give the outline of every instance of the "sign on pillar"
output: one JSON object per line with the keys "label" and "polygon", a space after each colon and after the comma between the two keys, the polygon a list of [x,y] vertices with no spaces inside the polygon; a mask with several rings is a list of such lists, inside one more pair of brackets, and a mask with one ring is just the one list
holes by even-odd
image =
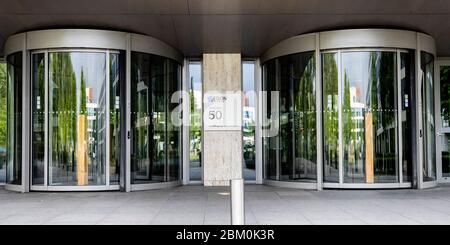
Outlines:
{"label": "sign on pillar", "polygon": [[209,92],[205,93],[204,98],[204,130],[212,131],[217,130],[228,131],[241,130],[242,114],[242,97],[240,92],[218,92]]}

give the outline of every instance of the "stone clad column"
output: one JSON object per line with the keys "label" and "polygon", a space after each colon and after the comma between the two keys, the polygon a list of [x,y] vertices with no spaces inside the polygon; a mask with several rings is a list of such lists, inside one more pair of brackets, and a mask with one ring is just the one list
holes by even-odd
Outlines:
{"label": "stone clad column", "polygon": [[[242,163],[243,159],[242,146],[242,130],[203,130],[203,169],[204,173],[203,178],[205,186],[229,186],[229,179],[242,178]],[[229,54],[221,54],[212,53],[203,55],[203,94],[212,91],[224,92],[229,91],[240,92],[242,88],[241,75],[241,55],[237,53]],[[235,112],[242,114],[242,107],[240,107],[240,111]]]}

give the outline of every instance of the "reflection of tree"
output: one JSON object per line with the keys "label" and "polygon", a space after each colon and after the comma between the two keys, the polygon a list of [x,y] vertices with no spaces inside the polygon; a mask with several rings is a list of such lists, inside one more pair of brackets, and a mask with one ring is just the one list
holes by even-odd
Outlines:
{"label": "reflection of tree", "polygon": [[[395,53],[389,52],[370,52],[366,63],[362,64],[363,70],[359,73],[353,73],[352,75],[358,75],[358,81],[349,81],[349,75],[344,63],[343,121],[344,163],[346,173],[350,174],[349,178],[355,178],[355,174],[362,174],[366,171],[366,182],[373,182],[374,170],[376,175],[395,175],[395,150],[396,144],[395,140],[396,116],[396,99],[395,88],[396,84],[395,71],[396,67],[395,62]],[[368,74],[367,80],[362,74]],[[360,91],[366,86],[367,91]]]}
{"label": "reflection of tree", "polygon": [[316,160],[316,104],[315,100],[316,96],[315,91],[315,58],[313,52],[298,82],[298,89],[295,93],[294,97],[295,101],[295,108],[296,120],[294,132],[296,133],[295,139],[296,139],[295,145],[296,153],[295,152],[296,157],[312,161]]}
{"label": "reflection of tree", "polygon": [[[316,115],[315,60],[315,52],[305,52],[305,53],[289,55],[274,59],[268,62],[264,66],[264,76],[263,89],[267,92],[266,103],[267,116],[269,116],[271,123],[279,122],[278,135],[265,138],[265,148],[264,157],[266,162],[268,178],[284,180],[315,179],[317,174],[316,169],[317,146]],[[272,103],[271,91],[279,91],[279,98],[274,98],[279,100],[279,114],[272,110]],[[275,121],[275,114],[279,117]],[[275,176],[279,168],[279,175]]]}
{"label": "reflection of tree", "polygon": [[32,137],[33,141],[33,154],[32,158],[33,164],[33,173],[34,177],[41,179],[35,181],[43,181],[44,171],[44,166],[43,168],[45,151],[44,152],[45,144],[44,140],[45,136],[45,131],[44,124],[46,115],[45,114],[45,99],[45,69],[44,54],[37,54],[33,56],[33,84],[32,82],[33,90],[33,108],[32,121],[33,133]]}
{"label": "reflection of tree", "polygon": [[151,101],[149,101],[150,95],[150,73],[148,63],[150,58],[148,55],[140,54],[133,54],[132,71],[131,95],[132,93],[131,100],[132,141],[132,152],[131,156],[132,166],[132,171],[145,176],[149,163],[151,151],[150,137],[151,133]]}
{"label": "reflection of tree", "polygon": [[395,148],[396,108],[396,91],[395,87],[397,83],[396,74],[395,53],[389,52],[372,52],[370,57],[370,73],[369,82],[371,89],[371,97],[370,107],[373,112],[374,137],[375,165],[375,171],[380,175],[395,175],[396,164],[395,159]]}
{"label": "reflection of tree", "polygon": [[200,156],[201,146],[201,105],[198,105],[196,100],[194,90],[195,92],[194,85],[194,77],[190,77],[190,88],[189,92],[190,100],[190,140],[191,138],[190,147],[191,154],[190,158],[195,161],[199,160]]}
{"label": "reflection of tree", "polygon": [[53,157],[53,164],[57,164],[60,165],[65,163],[69,164],[73,164],[74,159],[72,154],[75,146],[76,132],[76,115],[74,111],[76,108],[76,78],[69,53],[56,53],[51,55],[52,75],[51,85],[52,89],[52,99],[53,126],[52,143]]}
{"label": "reflection of tree", "polygon": [[448,127],[449,126],[450,118],[450,70],[448,66],[440,68],[440,77],[441,85],[440,83],[441,95],[441,113],[442,119],[444,126]]}
{"label": "reflection of tree", "polygon": [[[86,137],[85,136],[87,124],[86,78],[83,70],[81,71],[80,104],[79,109],[77,106],[77,83],[76,76],[71,59],[70,53],[56,53],[51,55],[52,73],[52,90],[52,94],[53,132],[52,136],[53,164],[58,164],[58,167],[66,166],[66,172],[75,171],[76,167],[82,167],[76,165],[85,164],[86,149],[79,149],[80,155],[76,158],[75,154],[80,145],[77,145],[77,141],[83,140],[79,144],[85,144]],[[82,163],[77,163],[78,159]],[[79,129],[77,126],[81,126]],[[82,184],[85,184],[82,180]]]}
{"label": "reflection of tree", "polygon": [[[339,104],[338,99],[338,76],[337,55],[332,53],[327,53],[322,56],[323,60],[323,105],[324,113],[323,120],[325,141],[324,142],[325,157],[326,165],[336,170],[338,169],[338,139],[339,135],[338,128],[338,108]],[[335,174],[325,172],[325,176],[330,175],[334,176],[338,173],[333,173]],[[327,171],[326,167],[324,170]]]}
{"label": "reflection of tree", "polygon": [[[6,100],[7,96],[7,92],[6,71],[6,64],[4,63],[0,63],[0,146],[4,147],[6,144],[6,131],[7,109],[7,102]],[[2,163],[0,161],[0,169]]]}
{"label": "reflection of tree", "polygon": [[352,120],[352,116],[354,112],[352,107],[351,94],[351,90],[349,78],[345,69],[344,71],[344,89],[342,109],[343,110],[342,117],[343,123],[342,121],[343,127],[344,147],[348,149],[344,152],[348,152],[348,158],[349,164],[354,164],[357,158],[356,153],[360,148],[361,146],[357,139],[361,137],[354,129],[358,129],[358,127],[361,127],[356,120]]}

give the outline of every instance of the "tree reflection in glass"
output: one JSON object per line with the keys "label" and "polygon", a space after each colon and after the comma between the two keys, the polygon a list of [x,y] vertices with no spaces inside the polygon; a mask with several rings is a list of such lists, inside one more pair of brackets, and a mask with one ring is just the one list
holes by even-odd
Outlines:
{"label": "tree reflection in glass", "polygon": [[396,52],[347,52],[342,54],[343,84],[342,118],[343,130],[343,143],[344,183],[389,183],[398,182],[397,145],[397,105],[396,86],[397,82],[396,75]]}
{"label": "tree reflection in glass", "polygon": [[422,108],[422,119],[424,132],[423,157],[423,166],[422,170],[423,174],[423,180],[424,182],[436,180],[436,163],[435,134],[434,101],[434,59],[433,55],[425,52],[421,52],[421,80]]}
{"label": "tree reflection in glass", "polygon": [[57,53],[49,53],[49,127],[50,133],[49,137],[51,150],[50,158],[49,185],[76,185],[80,186],[91,185],[105,185],[105,149],[106,135],[105,112],[106,106],[105,102],[106,68],[105,53],[59,52]]}
{"label": "tree reflection in glass", "polygon": [[22,108],[22,81],[23,83],[22,74],[22,52],[18,52],[7,56],[7,97],[8,95],[7,104],[7,143],[6,156],[7,160],[6,173],[6,183],[14,185],[22,185]]}
{"label": "tree reflection in glass", "polygon": [[45,153],[45,79],[45,54],[43,53],[33,54],[32,63],[32,127],[32,140],[33,144],[32,159],[32,185],[44,185],[45,169],[44,163]]}
{"label": "tree reflection in glass", "polygon": [[337,53],[324,53],[322,56],[323,91],[323,119],[324,141],[323,150],[324,148],[324,160],[323,177],[325,182],[339,182],[339,117],[338,112],[339,108],[338,83],[338,57]]}
{"label": "tree reflection in glass", "polygon": [[276,122],[271,114],[272,107],[271,100],[271,91],[279,91],[279,131],[278,135],[264,138],[264,159],[267,172],[266,177],[270,179],[288,181],[315,182],[317,178],[316,119],[316,106],[315,99],[316,95],[315,84],[315,61],[314,52],[306,52],[304,53],[294,54],[281,57],[265,62],[263,70],[263,90],[267,92],[267,96],[264,103],[267,111],[267,116],[273,124]]}
{"label": "tree reflection in glass", "polygon": [[141,184],[159,182],[174,181],[179,179],[179,175],[181,152],[181,132],[180,127],[173,124],[171,117],[171,111],[175,109],[177,104],[171,102],[172,93],[178,90],[181,86],[180,68],[179,64],[172,60],[159,56],[136,52],[132,52],[131,101],[131,184]]}

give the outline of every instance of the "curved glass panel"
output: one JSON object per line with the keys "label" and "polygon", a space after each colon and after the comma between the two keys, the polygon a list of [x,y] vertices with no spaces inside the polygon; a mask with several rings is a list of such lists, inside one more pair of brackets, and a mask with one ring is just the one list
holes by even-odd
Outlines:
{"label": "curved glass panel", "polygon": [[32,152],[32,185],[44,185],[45,183],[45,133],[45,119],[46,115],[45,104],[45,53],[32,54],[32,137],[33,141]]}
{"label": "curved glass panel", "polygon": [[110,110],[109,116],[110,144],[110,157],[109,162],[110,184],[113,185],[119,185],[120,169],[121,135],[120,127],[121,127],[121,115],[120,111],[121,105],[120,94],[121,90],[120,88],[123,78],[123,73],[121,70],[122,65],[121,56],[119,53],[112,53],[109,58],[110,86],[110,100],[109,104]]}
{"label": "curved glass panel", "polygon": [[5,183],[6,181],[6,159],[7,131],[6,133],[7,127],[7,94],[8,96],[7,87],[7,69],[6,62],[0,61],[0,184]]}
{"label": "curved glass panel", "polygon": [[[440,81],[440,87],[441,123],[441,132],[448,131],[450,126],[450,65],[439,65]],[[450,178],[450,133],[443,133],[439,140],[440,140],[441,144],[441,155],[442,177],[445,178]]]}
{"label": "curved glass panel", "polygon": [[[177,111],[175,112],[181,113],[181,108],[178,108],[178,103],[172,103],[175,101],[179,101],[171,97],[175,92],[181,90],[181,67],[177,63],[172,61],[168,61],[167,77],[168,81],[167,88],[167,123],[166,128],[167,136],[166,143],[167,147],[168,181],[174,181],[180,179],[180,169],[182,162],[181,160],[182,156],[182,136],[181,127],[177,125],[174,125],[173,118],[171,113]],[[181,119],[180,114],[176,114],[179,120]]]}
{"label": "curved glass panel", "polygon": [[338,64],[338,53],[323,53],[322,58],[323,96],[322,100],[323,114],[323,127],[324,143],[323,147],[324,153],[324,160],[323,177],[325,182],[332,182],[334,183],[339,182],[339,106],[340,106],[339,102],[338,83],[339,79]]}
{"label": "curved glass panel", "polygon": [[79,186],[92,185],[105,185],[106,149],[106,125],[105,121],[106,109],[106,60],[105,53],[65,52],[49,53],[49,165],[49,185]]}
{"label": "curved glass panel", "polygon": [[[267,96],[265,99],[265,108],[267,112],[266,118],[270,119],[269,131],[273,131],[264,140],[264,158],[266,169],[266,177],[269,179],[287,181],[299,181],[314,182],[317,178],[316,158],[317,150],[316,130],[315,75],[315,61],[314,52],[306,52],[280,57],[269,61],[264,64],[263,75],[263,91],[267,91]],[[279,92],[279,95],[270,92]]]}
{"label": "curved glass panel", "polygon": [[171,115],[172,110],[176,108],[176,104],[171,104],[171,97],[174,92],[179,90],[181,86],[180,75],[180,68],[177,63],[169,59],[159,56],[135,52],[132,52],[131,107],[131,183],[136,184],[160,182],[178,180],[181,154],[181,136],[179,127],[175,127],[172,122]]}
{"label": "curved glass panel", "polygon": [[414,66],[415,62],[413,52],[402,52],[400,55],[400,71],[399,71],[401,82],[401,89],[400,93],[401,99],[401,106],[402,143],[401,141],[402,149],[402,160],[403,182],[411,182],[413,173],[413,154],[415,147],[414,140],[415,134],[415,130],[413,126],[414,118],[414,114],[412,109],[413,103],[415,100],[415,86],[414,82],[415,72]]}
{"label": "curved glass panel", "polygon": [[255,126],[256,116],[255,112],[256,108],[255,97],[254,91],[255,91],[255,61],[242,61],[242,80],[244,97],[243,114],[243,155],[244,159],[243,166],[243,176],[246,181],[256,181],[256,165],[255,158],[256,160],[255,151]]}
{"label": "curved glass panel", "polygon": [[202,118],[202,65],[200,61],[189,61],[188,68],[189,83],[190,109],[189,141],[189,181],[201,181],[202,179]]}
{"label": "curved glass panel", "polygon": [[7,104],[7,112],[8,116],[7,121],[7,148],[6,152],[7,164],[6,183],[14,185],[21,185],[22,181],[22,97],[22,52],[18,52],[7,57],[7,95],[8,99]]}
{"label": "curved glass panel", "polygon": [[422,115],[424,136],[423,157],[423,180],[424,182],[436,180],[436,165],[435,132],[434,103],[434,59],[433,55],[425,52],[421,52],[421,79],[422,77],[421,86],[421,93],[423,106],[422,107]]}

